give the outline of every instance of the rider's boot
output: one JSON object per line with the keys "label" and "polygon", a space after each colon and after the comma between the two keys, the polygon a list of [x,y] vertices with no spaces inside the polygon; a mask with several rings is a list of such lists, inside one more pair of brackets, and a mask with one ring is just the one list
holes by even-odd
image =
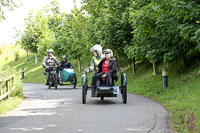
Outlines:
{"label": "rider's boot", "polygon": [[45,85],[49,85],[49,81],[47,80],[45,84]]}
{"label": "rider's boot", "polygon": [[44,85],[49,85],[49,72],[46,72],[46,84]]}

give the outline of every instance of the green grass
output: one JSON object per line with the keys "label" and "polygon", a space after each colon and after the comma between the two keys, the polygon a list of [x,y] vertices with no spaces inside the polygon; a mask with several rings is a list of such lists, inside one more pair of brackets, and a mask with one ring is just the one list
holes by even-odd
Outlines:
{"label": "green grass", "polygon": [[[15,66],[9,66],[8,63],[12,62],[16,59],[17,61],[18,55],[25,56],[23,55],[24,53],[22,49],[21,51],[19,46],[12,46],[14,45],[7,47],[0,47],[0,63],[1,61],[0,68],[0,78],[4,78],[11,75],[15,74],[14,87],[15,88],[11,94],[10,100],[6,98],[0,101],[0,114],[6,113],[7,112],[13,109],[19,105],[23,99],[24,97],[22,87],[22,81],[20,80],[21,76],[18,72],[18,75],[17,72],[15,68]],[[6,93],[6,89],[5,82],[4,82],[0,85],[2,85],[1,94],[2,94]],[[16,53],[18,53],[17,55],[17,59],[16,57]],[[11,88],[11,84],[9,84],[10,86]]]}
{"label": "green grass", "polygon": [[[38,55],[38,63],[35,63],[35,59],[34,54],[30,54],[29,52],[29,58],[27,62],[26,63],[25,56],[25,51],[23,51],[19,56],[19,58],[16,62],[14,59],[14,55],[10,57],[13,58],[8,60],[4,63],[4,64],[2,68],[4,69],[7,68],[11,68],[19,72],[21,72],[21,69],[24,68],[24,70],[25,78],[23,82],[28,83],[39,83],[44,84],[45,82],[46,77],[45,76],[43,73],[44,72],[44,68],[42,66],[42,61],[44,57],[40,55]],[[81,67],[81,72],[78,72],[78,60],[68,60],[74,65],[74,69],[77,75],[78,79],[78,84],[80,87],[81,83],[81,78],[80,78],[85,67],[90,65],[90,61],[91,57],[84,57],[86,58],[81,58],[81,63],[82,69]],[[91,77],[92,75],[93,74],[88,75]],[[14,51],[18,51],[20,50],[16,50]]]}
{"label": "green grass", "polygon": [[[23,82],[28,83],[39,83],[44,84],[45,82],[46,77],[45,76],[43,73],[44,71],[44,67],[43,69],[42,64],[43,56],[38,55],[38,61],[37,65],[34,61],[34,55],[30,55],[29,58],[28,62],[25,61],[25,58],[20,58],[20,60],[18,61],[12,61],[5,65],[8,66],[15,66],[12,68],[14,68],[19,71],[21,71],[22,68],[24,68],[25,78]],[[75,69],[74,69],[77,75],[78,79],[79,85],[81,85],[81,78],[78,77],[81,77],[82,73],[79,73],[78,70],[78,60],[72,60],[71,62],[74,66]],[[82,66],[88,66],[90,63],[86,63],[88,62],[84,63],[83,62]],[[85,59],[88,60],[88,58],[84,58],[80,60],[82,60],[82,63]],[[82,70],[80,71],[83,71],[84,67],[82,67]]]}
{"label": "green grass", "polygon": [[200,88],[199,84],[200,76],[198,72],[200,69],[199,64],[194,65],[190,68],[186,68],[172,64],[171,66],[163,65],[159,66],[159,69],[167,68],[169,71],[169,88],[165,93],[162,89],[162,78],[161,73],[155,76],[152,72],[152,66],[147,63],[140,66],[139,65],[136,75],[132,76],[130,68],[127,70],[128,76],[128,91],[137,94],[145,96],[154,99],[160,103],[169,111],[170,123],[173,129],[181,133],[186,132],[200,132],[200,101]]}
{"label": "green grass", "polygon": [[[13,109],[19,105],[23,99],[24,97],[23,93],[22,86],[19,75],[16,75],[14,85],[15,89],[12,91],[10,99],[8,99],[6,98],[0,101],[0,114],[3,114]],[[1,94],[7,93],[6,92],[6,87],[4,82],[2,85]]]}
{"label": "green grass", "polygon": [[0,114],[3,114],[15,108],[20,104],[23,99],[22,97],[11,97],[10,99],[6,99],[0,102]]}
{"label": "green grass", "polygon": [[[153,99],[157,101],[161,104],[168,110],[169,114],[169,121],[173,129],[177,131],[182,133],[193,132],[200,132],[200,87],[199,85],[200,77],[199,73],[200,69],[200,62],[197,62],[189,67],[183,67],[182,63],[178,62],[172,63],[168,65],[159,65],[159,71],[166,67],[169,71],[169,86],[168,90],[164,92],[162,89],[162,78],[161,73],[157,75],[153,75],[152,65],[148,63],[142,62],[144,63],[137,64],[137,72],[133,77],[132,73],[131,66],[126,62],[122,65],[127,66],[123,68],[127,74],[128,78],[128,91],[132,93],[142,95]],[[44,70],[41,65],[43,57],[39,55],[37,64],[35,64],[34,59],[34,55],[30,54],[28,62],[25,61],[25,54],[22,52],[19,57],[18,61],[9,60],[5,63],[4,68],[9,66],[19,71],[21,68],[25,68],[25,77],[24,82],[31,83],[45,83],[45,77],[43,74]],[[85,57],[81,59],[82,71],[78,72],[78,60],[69,60],[73,65],[78,78],[79,86],[81,85],[81,77],[84,67],[89,66],[91,57]],[[89,78],[90,79],[89,83],[91,83],[92,72],[90,73]]]}

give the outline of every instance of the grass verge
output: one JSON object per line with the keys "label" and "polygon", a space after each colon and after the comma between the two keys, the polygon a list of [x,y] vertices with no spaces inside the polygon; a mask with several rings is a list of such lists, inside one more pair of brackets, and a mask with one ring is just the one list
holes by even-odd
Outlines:
{"label": "grass verge", "polygon": [[[15,46],[10,46],[10,47],[3,48],[5,47],[0,47],[1,48],[0,61],[1,62],[0,67],[0,78],[4,78],[9,76],[15,74],[14,81],[14,85],[13,83],[14,89],[11,94],[10,99],[6,99],[6,98],[0,101],[0,114],[3,114],[13,109],[19,105],[23,99],[24,98],[23,93],[22,85],[21,76],[16,70],[14,66],[9,66],[8,64],[9,62],[13,62],[15,59],[16,63],[19,59],[19,54],[20,53],[22,53],[22,50],[19,52],[20,51],[20,48]],[[4,82],[0,84],[2,88],[1,90],[1,94],[7,93],[6,92],[6,83]]]}
{"label": "grass verge", "polygon": [[14,109],[15,108],[20,104],[23,99],[22,97],[11,97],[10,99],[6,99],[0,102],[0,114],[3,114],[9,111]]}
{"label": "grass verge", "polygon": [[127,67],[126,71],[128,75],[128,91],[132,93],[142,95],[153,99],[157,101],[163,105],[167,109],[169,113],[170,124],[174,130],[182,133],[195,133],[200,132],[200,101],[199,93],[200,95],[200,88],[199,84],[200,76],[198,72],[200,69],[200,62],[194,65],[189,68],[185,68],[181,65],[177,67],[177,64],[172,64],[168,66],[164,65],[159,66],[159,69],[167,68],[169,71],[169,86],[168,90],[164,92],[162,88],[162,77],[161,73],[155,76],[152,72],[151,65],[147,63],[146,64],[138,65],[138,67],[136,75],[134,77],[131,73],[130,67]]}

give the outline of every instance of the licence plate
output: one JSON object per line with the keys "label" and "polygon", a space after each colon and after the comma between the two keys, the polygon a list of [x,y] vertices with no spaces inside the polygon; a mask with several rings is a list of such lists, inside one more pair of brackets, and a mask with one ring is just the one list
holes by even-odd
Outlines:
{"label": "licence plate", "polygon": [[110,90],[110,87],[101,87],[98,89],[103,90]]}

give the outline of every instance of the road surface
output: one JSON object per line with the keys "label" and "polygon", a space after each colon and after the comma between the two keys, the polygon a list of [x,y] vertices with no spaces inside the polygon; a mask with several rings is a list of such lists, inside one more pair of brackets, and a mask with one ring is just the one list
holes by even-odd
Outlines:
{"label": "road surface", "polygon": [[166,110],[159,104],[149,99],[136,95],[128,94],[128,104],[122,104],[121,94],[116,98],[107,98],[106,97],[104,101],[100,101],[100,98],[91,98],[89,92],[87,96],[87,104],[83,105],[81,98],[81,88],[73,89],[69,87],[63,86],[59,87],[58,90],[48,90],[46,86],[39,84],[24,84],[25,100],[15,109],[11,111],[4,115],[0,116],[0,133],[168,133],[168,114]]}

